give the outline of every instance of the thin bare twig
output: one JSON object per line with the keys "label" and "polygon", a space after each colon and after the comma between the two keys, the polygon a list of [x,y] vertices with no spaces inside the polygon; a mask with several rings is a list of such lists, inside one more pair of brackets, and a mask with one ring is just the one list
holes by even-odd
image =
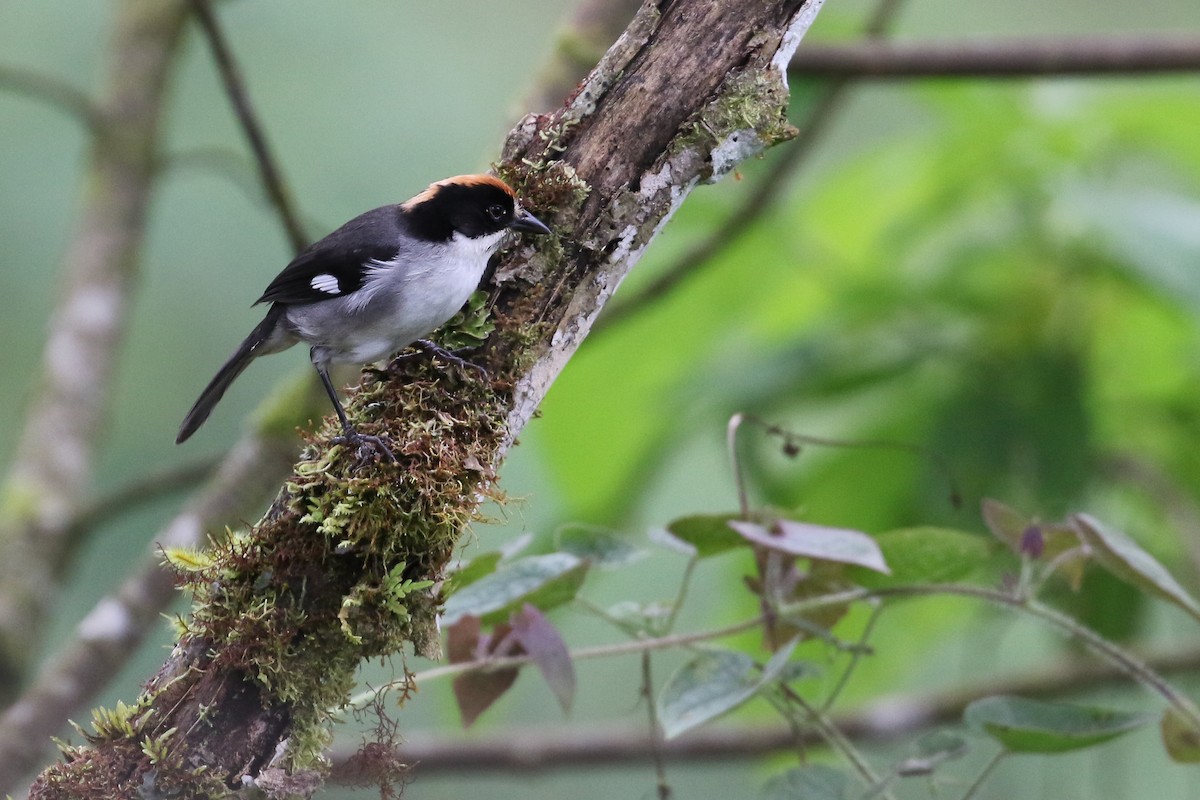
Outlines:
{"label": "thin bare twig", "polygon": [[647,734],[652,743],[650,750],[655,771],[658,800],[670,800],[672,791],[666,772],[662,751],[663,741],[654,693],[654,685],[652,671],[652,656],[650,651],[643,651],[640,659],[642,676],[641,693],[643,700],[646,704],[648,720]]}
{"label": "thin bare twig", "polygon": [[1131,36],[1097,38],[952,42],[891,42],[869,41],[840,44],[812,44],[798,50],[790,63],[790,71],[794,76],[856,79],[967,78],[1023,78],[1027,77],[1141,75],[1149,73],[1190,72],[1200,70],[1200,38],[1172,36]]}
{"label": "thin bare twig", "polygon": [[203,31],[232,107],[255,158],[264,187],[281,220],[293,250],[298,252],[307,245],[308,239],[288,188],[267,141],[265,133],[246,89],[241,72],[208,0],[189,0]]}
{"label": "thin bare twig", "polygon": [[34,71],[10,65],[0,65],[0,88],[44,103],[65,113],[74,118],[96,135],[103,129],[104,114],[87,93],[60,79]]}
{"label": "thin bare twig", "polygon": [[[759,627],[763,621],[762,616],[711,630],[629,640],[611,644],[580,648],[571,651],[570,656],[573,661],[598,658],[604,658],[682,646],[728,637]],[[404,682],[419,686],[430,681],[472,672],[501,670],[533,663],[532,657],[526,655],[492,657],[435,667],[405,677]],[[353,697],[347,705],[354,708],[362,708],[374,702],[377,696],[393,688],[395,684],[389,683],[376,688],[369,689]]]}

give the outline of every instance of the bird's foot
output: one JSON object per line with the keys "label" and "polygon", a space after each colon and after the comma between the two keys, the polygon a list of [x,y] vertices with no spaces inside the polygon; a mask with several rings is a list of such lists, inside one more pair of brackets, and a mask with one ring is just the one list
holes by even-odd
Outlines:
{"label": "bird's foot", "polygon": [[[462,369],[471,369],[476,371],[485,378],[489,375],[484,368],[429,340],[423,339],[417,339],[413,344],[437,357]],[[395,364],[415,357],[416,353],[403,353],[395,358],[392,363]]]}
{"label": "bird's foot", "polygon": [[332,443],[345,445],[355,453],[357,460],[356,467],[361,467],[378,457],[394,463],[397,459],[384,438],[378,436],[362,434],[352,429],[347,429],[343,434],[332,439]]}

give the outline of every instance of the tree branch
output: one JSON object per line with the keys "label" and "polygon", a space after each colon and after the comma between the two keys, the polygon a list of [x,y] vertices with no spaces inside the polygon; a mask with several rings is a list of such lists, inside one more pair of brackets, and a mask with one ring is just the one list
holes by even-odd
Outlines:
{"label": "tree branch", "polygon": [[[732,215],[726,218],[713,233],[693,246],[635,294],[628,296],[609,307],[593,327],[593,335],[620,323],[652,306],[738,241],[747,233],[786,187],[790,179],[805,162],[840,109],[852,83],[847,77],[839,77],[824,86],[798,126],[799,130],[794,140],[781,147],[782,152],[769,171]],[[870,40],[885,36],[903,4],[902,0],[880,0],[864,27],[864,33]]]}
{"label": "tree branch", "polygon": [[327,420],[266,516],[249,535],[236,537],[186,574],[196,600],[186,632],[124,726],[111,726],[38,779],[33,797],[67,797],[84,785],[91,793],[130,794],[150,772],[142,743],[148,738],[166,749],[153,768],[157,791],[209,795],[285,773],[307,779],[326,741],[330,708],[345,702],[360,661],[395,652],[409,643],[425,655],[437,652],[439,594],[418,587],[442,580],[459,534],[489,488],[498,464],[620,280],[637,261],[667,218],[699,182],[718,177],[789,132],[782,112],[788,96],[782,69],[817,12],[815,2],[752,0],[730,5],[683,0],[666,5],[648,2],[567,106],[550,115],[526,118],[509,139],[499,169],[527,204],[554,224],[559,236],[509,254],[496,269],[491,308],[496,328],[479,356],[490,378],[469,371],[441,373],[429,359],[406,360],[388,375],[369,374],[347,408],[361,433],[388,435],[400,460],[359,467],[333,440],[340,431]]}
{"label": "tree branch", "polygon": [[1101,38],[955,42],[856,42],[841,44],[814,44],[797,53],[789,67],[794,76],[866,79],[960,78],[1012,78],[1066,76],[1089,76],[1200,71],[1200,37],[1129,36]]}
{"label": "tree branch", "polygon": [[59,79],[37,72],[10,65],[0,65],[0,88],[40,101],[73,117],[91,132],[93,136],[98,136],[102,131],[104,115],[85,92]]}
{"label": "tree branch", "polygon": [[226,93],[256,161],[264,187],[281,220],[293,251],[298,252],[307,245],[308,239],[290,193],[268,143],[265,132],[259,121],[234,56],[226,41],[218,20],[208,0],[188,0],[199,22],[222,80]]}
{"label": "tree branch", "polygon": [[260,509],[289,470],[298,447],[291,433],[265,432],[245,437],[230,451],[205,488],[154,537],[154,546],[143,564],[126,579],[115,593],[101,599],[79,624],[72,639],[66,642],[39,673],[37,679],[0,717],[0,795],[9,791],[44,758],[51,736],[61,731],[67,719],[83,710],[127,662],[153,626],[161,624],[161,611],[178,597],[173,573],[161,565],[163,548],[199,548],[205,546],[207,532]]}
{"label": "tree branch", "polygon": [[0,647],[0,700],[9,701],[23,680],[44,626],[44,616],[55,600],[64,565],[70,554],[70,528],[90,482],[94,449],[105,427],[118,350],[124,336],[154,170],[154,156],[167,79],[184,17],[184,5],[168,0],[126,0],[118,4],[106,99],[100,104],[104,134],[94,139],[85,178],[84,206],[64,255],[61,297],[54,313],[38,382],[14,460],[3,489],[3,512],[0,519]]}
{"label": "tree branch", "polygon": [[[402,763],[419,764],[422,777],[441,772],[538,772],[599,766],[620,767],[644,762],[653,744],[642,726],[550,731],[542,727],[466,739],[412,733],[394,752],[394,758]],[[1127,683],[1126,674],[1110,664],[1082,659],[1053,668],[946,691],[884,698],[863,709],[834,716],[833,724],[853,741],[885,742],[908,738],[934,726],[958,723],[967,704],[980,697],[999,694],[1038,698],[1060,698]],[[735,760],[822,745],[817,735],[798,738],[791,728],[711,726],[662,743],[662,758],[674,762]],[[333,752],[331,781],[351,784],[371,781],[375,763],[389,763],[376,752],[370,759],[343,747]],[[1194,673],[1200,669],[1200,650],[1194,648],[1151,655],[1146,661],[1163,674]]]}

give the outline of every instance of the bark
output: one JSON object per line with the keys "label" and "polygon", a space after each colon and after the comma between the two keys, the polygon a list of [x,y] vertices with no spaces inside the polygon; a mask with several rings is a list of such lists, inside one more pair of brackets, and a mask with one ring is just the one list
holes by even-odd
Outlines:
{"label": "bark", "polygon": [[493,275],[490,309],[495,328],[477,361],[487,368],[487,378],[468,370],[441,370],[427,358],[408,360],[364,379],[348,408],[360,432],[389,436],[399,461],[362,464],[331,441],[340,431],[330,422],[318,432],[268,513],[253,530],[202,556],[174,557],[196,598],[185,634],[137,704],[104,715],[90,745],[70,750],[34,784],[34,797],[112,797],[150,790],[171,797],[210,797],[253,782],[272,796],[310,794],[328,737],[331,710],[346,700],[358,663],[412,646],[425,655],[438,653],[438,588],[460,532],[490,489],[499,462],[620,281],[693,187],[727,173],[737,162],[790,135],[785,113],[787,62],[819,6],[819,0],[747,0],[737,3],[680,0],[644,3],[633,22],[565,107],[550,115],[527,117],[509,137],[499,168],[528,206],[553,225],[556,237],[508,253]]}
{"label": "bark", "polygon": [[96,444],[104,431],[119,349],[125,332],[153,176],[158,130],[170,67],[185,17],[185,5],[169,0],[126,0],[118,4],[106,99],[98,106],[80,219],[65,252],[62,293],[54,314],[37,385],[14,462],[3,489],[3,511],[0,515],[0,675],[0,701],[7,703],[26,677],[49,611],[57,597],[60,577],[71,550],[72,523],[89,487]]}

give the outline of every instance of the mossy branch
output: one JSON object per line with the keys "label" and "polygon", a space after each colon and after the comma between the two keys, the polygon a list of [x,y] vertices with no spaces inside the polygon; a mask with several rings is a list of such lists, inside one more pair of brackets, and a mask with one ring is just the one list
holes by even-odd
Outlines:
{"label": "mossy branch", "polygon": [[[259,525],[186,565],[185,579],[196,599],[172,656],[147,686],[128,729],[108,727],[39,778],[34,798],[126,795],[151,781],[156,790],[180,798],[220,795],[250,782],[278,787],[281,769],[306,787],[329,740],[329,709],[346,701],[359,663],[411,644],[419,652],[436,655],[439,587],[461,531],[490,491],[500,461],[612,292],[691,189],[722,174],[793,131],[786,121],[786,65],[820,2],[749,0],[733,5],[684,0],[663,6],[650,1],[569,102],[553,114],[527,117],[509,137],[497,169],[559,234],[549,242],[507,253],[492,278],[490,308],[495,329],[475,360],[488,369],[488,379],[422,358],[408,359],[386,373],[368,373],[347,407],[361,433],[388,435],[398,460],[361,466],[333,441],[339,430],[329,423],[312,437],[302,460]],[[153,765],[146,753],[146,741],[155,743]]]}

